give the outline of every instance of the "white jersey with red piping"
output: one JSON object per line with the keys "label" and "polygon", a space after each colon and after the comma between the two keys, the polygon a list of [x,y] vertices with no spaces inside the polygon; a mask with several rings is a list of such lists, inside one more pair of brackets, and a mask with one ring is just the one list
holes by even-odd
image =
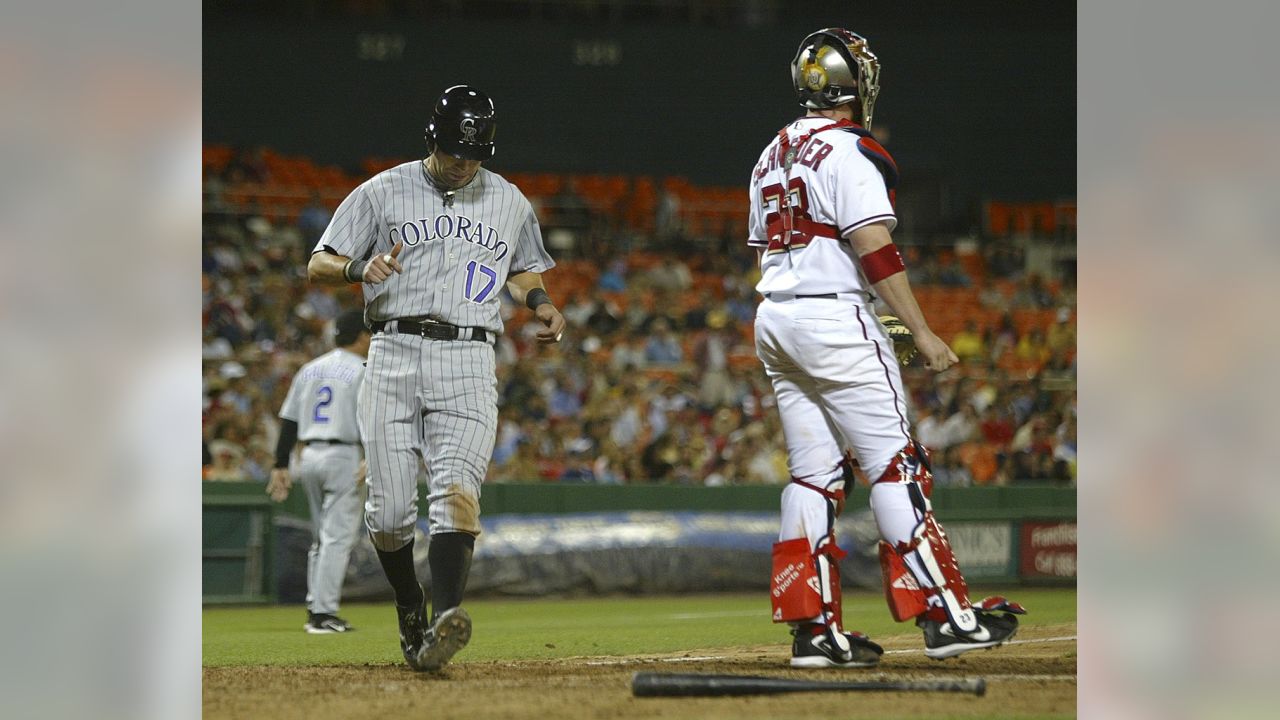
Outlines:
{"label": "white jersey with red piping", "polygon": [[888,153],[863,128],[847,121],[838,123],[821,116],[805,116],[791,123],[765,148],[751,176],[748,244],[762,250],[762,277],[756,288],[761,294],[778,293],[805,295],[851,293],[869,296],[870,287],[846,238],[856,229],[881,221],[892,231],[897,222],[893,204],[893,192],[897,182],[897,169]]}

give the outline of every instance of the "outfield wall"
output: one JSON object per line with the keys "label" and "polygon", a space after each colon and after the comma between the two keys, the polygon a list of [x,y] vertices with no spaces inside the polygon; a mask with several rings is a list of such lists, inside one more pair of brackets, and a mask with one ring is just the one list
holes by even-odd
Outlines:
{"label": "outfield wall", "polygon": [[[654,486],[503,485],[486,486],[482,503],[484,535],[478,544],[470,586],[471,592],[516,595],[671,592],[764,589],[769,573],[769,550],[775,536],[779,488],[771,486],[702,487]],[[975,583],[1075,582],[1076,497],[1074,487],[935,489],[933,500],[968,577]],[[299,601],[305,591],[305,556],[310,537],[304,494],[295,491],[283,505],[270,503],[257,483],[204,483],[204,593],[206,602]],[[841,564],[846,586],[878,588],[880,581],[875,555],[876,527],[867,506],[868,489],[855,489],[838,531],[849,557]],[[354,550],[344,591],[347,599],[377,599],[388,593],[371,546],[363,539]],[[427,527],[421,519],[416,553],[421,577],[426,577]]]}

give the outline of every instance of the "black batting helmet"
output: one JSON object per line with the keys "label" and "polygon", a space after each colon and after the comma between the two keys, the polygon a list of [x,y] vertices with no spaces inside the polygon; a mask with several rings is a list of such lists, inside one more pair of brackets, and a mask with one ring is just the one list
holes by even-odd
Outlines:
{"label": "black batting helmet", "polygon": [[358,310],[349,310],[340,314],[335,320],[335,344],[340,347],[352,344],[358,339],[361,333],[369,331],[364,322],[363,313]]}
{"label": "black batting helmet", "polygon": [[491,100],[484,92],[467,85],[459,85],[448,88],[438,99],[425,134],[429,151],[433,151],[436,147],[453,156],[466,159],[484,161],[493,157],[496,126],[494,106]]}

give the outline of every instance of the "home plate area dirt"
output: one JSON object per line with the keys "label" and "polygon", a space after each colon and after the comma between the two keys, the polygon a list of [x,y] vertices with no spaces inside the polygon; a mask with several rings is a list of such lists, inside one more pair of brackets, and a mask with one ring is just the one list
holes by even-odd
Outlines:
{"label": "home plate area dirt", "polygon": [[[854,718],[1019,718],[1074,717],[1076,705],[1076,628],[1070,624],[1024,628],[1013,643],[991,651],[978,651],[942,662],[924,657],[918,634],[891,637],[882,643],[888,650],[879,667],[871,670],[791,670],[787,665],[787,648],[778,646],[699,649],[676,654],[621,658],[611,657],[509,662],[458,662],[439,674],[417,674],[401,664],[330,667],[236,667],[203,669],[204,718],[310,718],[416,718],[472,720],[527,718],[762,718],[807,717]],[[630,679],[636,671],[730,674],[829,680],[878,680],[983,677],[988,683],[985,697],[949,693],[867,692],[814,693],[724,698],[635,698],[630,693]]]}

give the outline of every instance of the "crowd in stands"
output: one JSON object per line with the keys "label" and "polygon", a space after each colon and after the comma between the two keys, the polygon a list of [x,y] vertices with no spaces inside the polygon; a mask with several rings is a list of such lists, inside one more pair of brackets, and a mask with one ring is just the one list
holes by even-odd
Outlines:
{"label": "crowd in stands", "polygon": [[[532,314],[504,300],[506,331],[496,346],[501,406],[490,482],[673,483],[714,485],[787,482],[786,451],[770,387],[753,352],[752,335],[758,273],[754,253],[744,243],[705,239],[716,253],[655,249],[682,245],[638,242],[614,223],[589,223],[575,251],[546,276],[546,282],[569,324],[563,344],[538,347]],[[1076,462],[1075,299],[1071,274],[1052,282],[1026,270],[1016,242],[994,240],[963,254],[951,246],[905,246],[913,285],[933,327],[962,357],[961,366],[937,376],[917,364],[903,370],[919,439],[932,450],[936,484],[954,486],[1074,482]],[[361,307],[359,288],[311,288],[305,278],[306,261],[336,202],[315,194],[293,212],[273,217],[226,201],[222,193],[253,173],[266,174],[251,155],[231,161],[206,187],[203,257],[204,423],[205,479],[266,481],[279,425],[276,416],[292,375],[301,364],[329,349],[332,322],[343,309]]]}

